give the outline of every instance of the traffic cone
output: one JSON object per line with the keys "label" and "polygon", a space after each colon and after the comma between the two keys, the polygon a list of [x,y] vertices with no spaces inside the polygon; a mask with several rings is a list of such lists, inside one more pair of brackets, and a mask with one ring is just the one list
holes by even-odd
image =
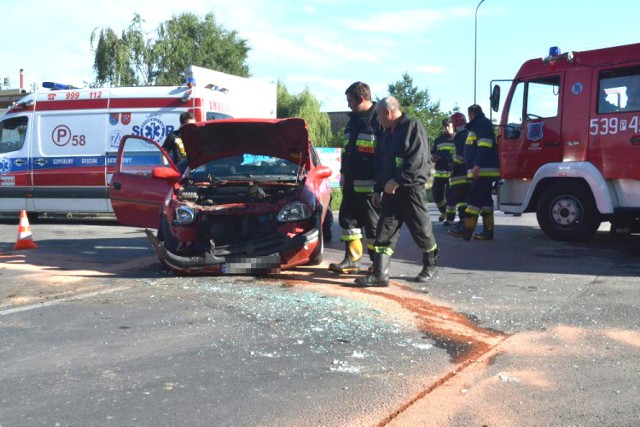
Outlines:
{"label": "traffic cone", "polygon": [[33,240],[30,225],[28,219],[26,210],[22,210],[20,216],[20,220],[18,230],[18,234],[17,241],[13,248],[15,250],[33,249],[37,247]]}

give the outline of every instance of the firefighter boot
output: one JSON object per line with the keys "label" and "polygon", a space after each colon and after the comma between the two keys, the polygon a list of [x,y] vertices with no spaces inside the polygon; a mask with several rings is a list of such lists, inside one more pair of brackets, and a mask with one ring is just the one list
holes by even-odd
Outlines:
{"label": "firefighter boot", "polygon": [[392,256],[382,253],[375,255],[373,267],[373,273],[365,276],[357,278],[351,286],[356,287],[387,287],[389,284],[389,269],[391,257]]}
{"label": "firefighter boot", "polygon": [[420,273],[416,276],[415,281],[419,283],[428,283],[436,276],[437,272],[437,266],[438,248],[429,252],[423,253],[423,267]]}
{"label": "firefighter boot", "polygon": [[494,218],[493,214],[482,214],[483,226],[483,231],[474,235],[474,239],[481,240],[493,240],[494,228]]}
{"label": "firefighter boot", "polygon": [[331,263],[328,268],[331,271],[341,274],[357,274],[360,270],[360,260],[362,256],[362,241],[359,239],[346,242],[345,257],[340,263]]}
{"label": "firefighter boot", "polygon": [[449,230],[449,234],[454,237],[458,238],[462,238],[466,240],[470,240],[472,236],[478,221],[478,216],[472,215],[467,214],[464,219],[463,227],[457,228],[452,228]]}

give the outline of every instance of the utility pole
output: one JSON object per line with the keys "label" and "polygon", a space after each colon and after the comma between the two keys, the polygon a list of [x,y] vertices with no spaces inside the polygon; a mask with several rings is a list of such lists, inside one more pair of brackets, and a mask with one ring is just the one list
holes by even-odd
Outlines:
{"label": "utility pole", "polygon": [[485,0],[481,0],[478,4],[476,8],[475,14],[474,37],[474,104],[476,104],[477,94],[477,20],[478,10],[480,6]]}

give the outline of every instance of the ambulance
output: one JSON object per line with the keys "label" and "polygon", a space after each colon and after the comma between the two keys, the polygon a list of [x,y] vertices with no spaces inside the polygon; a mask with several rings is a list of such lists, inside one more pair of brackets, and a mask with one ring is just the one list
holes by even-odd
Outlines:
{"label": "ambulance", "polygon": [[[587,51],[561,53],[557,47],[551,48],[548,57],[526,61],[513,79],[499,121],[497,139],[499,144],[501,180],[498,190],[499,209],[507,213],[535,212],[540,228],[551,238],[566,241],[579,241],[588,239],[597,231],[602,222],[610,222],[612,231],[618,233],[640,232],[640,43]],[[500,86],[494,80],[491,101],[492,111],[499,112]]]}
{"label": "ambulance", "polygon": [[[194,66],[187,68],[187,84],[177,87],[146,87],[78,88],[49,82],[42,85],[49,90],[28,94],[11,107],[0,119],[0,214],[25,210],[31,215],[42,213],[112,213],[112,207],[107,193],[121,139],[126,135],[144,136],[161,144],[168,135],[179,127],[179,114],[190,110],[198,122],[230,117],[249,118],[276,118],[276,83],[234,76]],[[131,158],[124,161],[150,161],[143,158]]]}

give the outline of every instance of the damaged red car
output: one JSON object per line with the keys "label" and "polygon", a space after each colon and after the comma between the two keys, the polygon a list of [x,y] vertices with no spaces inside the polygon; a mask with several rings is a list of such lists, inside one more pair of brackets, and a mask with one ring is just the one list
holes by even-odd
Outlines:
{"label": "damaged red car", "polygon": [[225,119],[187,125],[180,130],[188,160],[188,166],[183,174],[156,142],[140,136],[125,136],[121,142],[109,190],[112,206],[119,222],[125,225],[147,228],[146,233],[161,262],[169,269],[180,274],[266,274],[299,265],[319,263],[322,259],[323,243],[332,221],[330,206],[331,191],[329,180],[331,169],[320,164],[318,155],[310,140],[304,119],[291,118],[287,119]]}

